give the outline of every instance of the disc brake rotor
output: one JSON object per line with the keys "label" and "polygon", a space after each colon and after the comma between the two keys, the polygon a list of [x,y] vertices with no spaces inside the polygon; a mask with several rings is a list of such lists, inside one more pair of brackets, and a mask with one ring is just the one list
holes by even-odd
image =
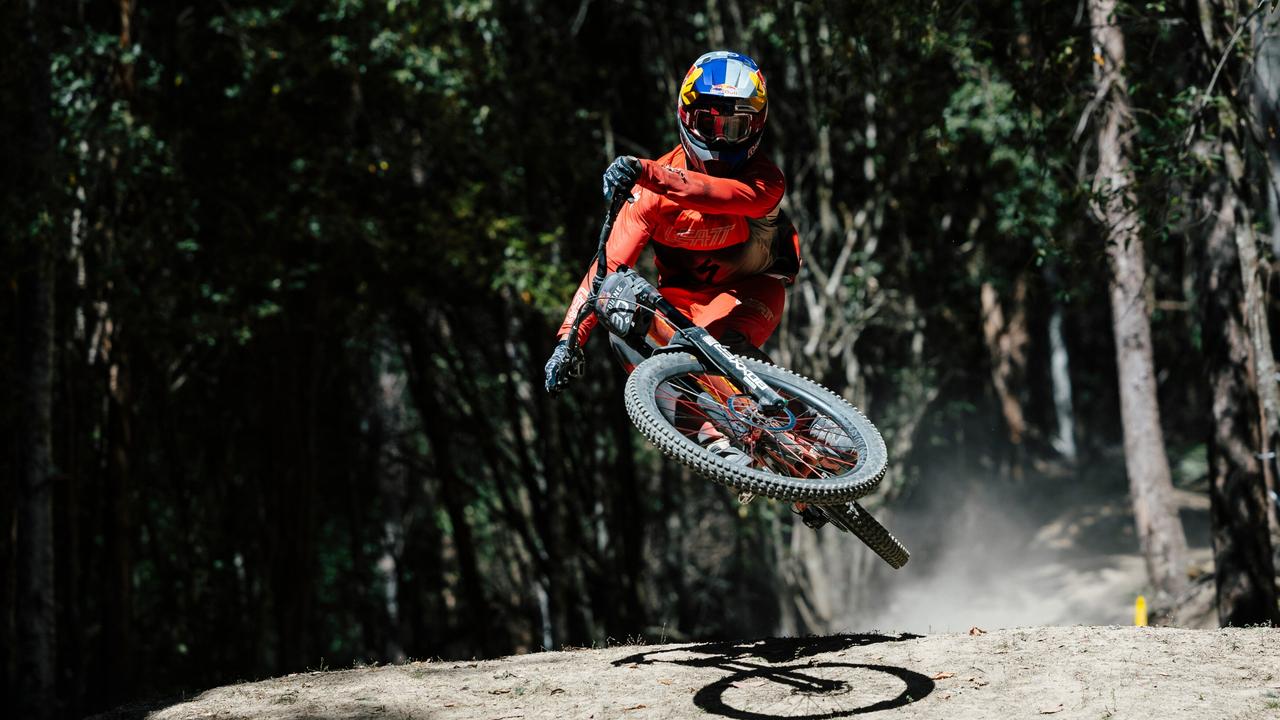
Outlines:
{"label": "disc brake rotor", "polygon": [[794,428],[797,421],[795,414],[788,408],[784,406],[781,414],[767,415],[761,411],[759,405],[754,398],[746,394],[737,394],[727,398],[725,404],[734,418],[752,427],[770,432],[785,432]]}

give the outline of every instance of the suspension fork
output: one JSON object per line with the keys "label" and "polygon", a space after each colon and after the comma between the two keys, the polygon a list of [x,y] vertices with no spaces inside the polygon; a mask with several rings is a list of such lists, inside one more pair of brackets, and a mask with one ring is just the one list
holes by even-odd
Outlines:
{"label": "suspension fork", "polygon": [[706,329],[694,324],[656,290],[646,299],[678,329],[669,348],[673,350],[693,348],[704,361],[748,391],[765,412],[779,412],[783,410],[786,401],[743,363],[741,359],[724,348]]}

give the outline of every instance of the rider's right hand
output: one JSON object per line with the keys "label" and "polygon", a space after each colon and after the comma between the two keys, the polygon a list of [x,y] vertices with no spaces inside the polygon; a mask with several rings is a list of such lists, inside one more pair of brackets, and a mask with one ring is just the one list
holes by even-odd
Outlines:
{"label": "rider's right hand", "polygon": [[547,362],[544,370],[545,378],[545,390],[554,396],[567,387],[570,378],[575,376],[581,362],[580,354],[575,358],[568,345],[568,339],[559,341]]}
{"label": "rider's right hand", "polygon": [[620,193],[629,197],[632,188],[643,172],[643,166],[638,159],[633,156],[618,156],[610,165],[603,175],[603,192],[606,202],[612,202],[614,195]]}

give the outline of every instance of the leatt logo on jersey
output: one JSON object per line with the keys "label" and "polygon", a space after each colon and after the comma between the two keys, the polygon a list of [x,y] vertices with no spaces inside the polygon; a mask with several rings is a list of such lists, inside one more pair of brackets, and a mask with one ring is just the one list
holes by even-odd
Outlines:
{"label": "leatt logo on jersey", "polygon": [[703,248],[718,248],[726,245],[734,228],[733,224],[709,228],[699,228],[680,231],[673,227],[668,227],[666,236],[661,240],[667,244],[690,249]]}

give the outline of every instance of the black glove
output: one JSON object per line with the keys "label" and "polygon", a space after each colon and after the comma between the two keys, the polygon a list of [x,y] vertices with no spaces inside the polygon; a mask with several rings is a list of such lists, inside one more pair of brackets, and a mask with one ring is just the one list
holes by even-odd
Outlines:
{"label": "black glove", "polygon": [[615,194],[620,192],[629,196],[631,190],[643,171],[643,167],[639,160],[632,156],[619,156],[612,162],[603,175],[603,192],[606,202],[611,202]]}
{"label": "black glove", "polygon": [[580,349],[570,349],[567,340],[561,340],[556,346],[547,362],[544,370],[546,391],[554,396],[568,386],[570,378],[582,376],[583,357]]}

